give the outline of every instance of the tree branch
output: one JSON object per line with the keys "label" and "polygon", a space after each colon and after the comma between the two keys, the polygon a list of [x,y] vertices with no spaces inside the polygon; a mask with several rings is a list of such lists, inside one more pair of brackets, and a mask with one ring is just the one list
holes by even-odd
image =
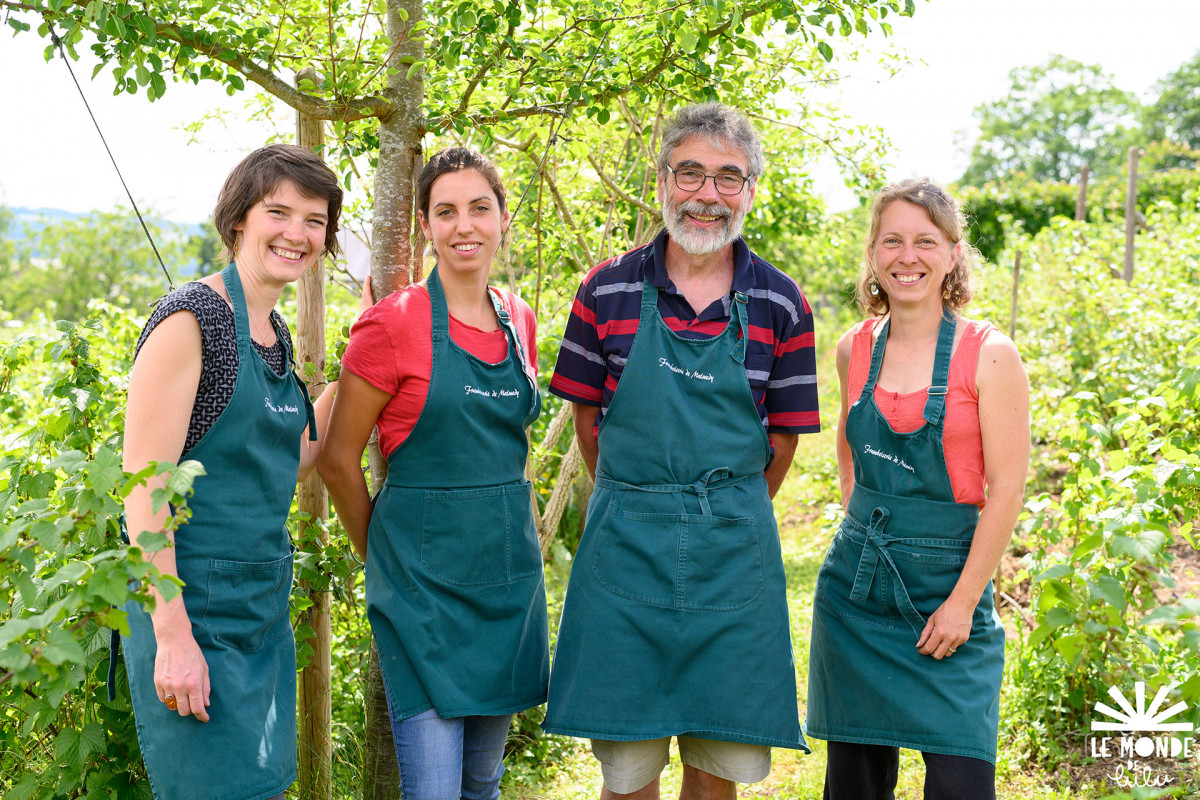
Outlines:
{"label": "tree branch", "polygon": [[510,20],[506,35],[493,57],[486,59],[468,82],[462,96],[458,107],[454,113],[455,117],[466,112],[471,96],[475,90],[494,64],[498,63],[509,46],[508,42],[515,32],[515,26]]}
{"label": "tree branch", "polygon": [[629,194],[619,187],[604,171],[602,167],[592,154],[588,152],[587,159],[597,173],[604,185],[610,189],[618,198],[627,203],[654,217],[661,217],[661,210],[656,208]]}
{"label": "tree branch", "polygon": [[[394,110],[392,105],[386,98],[374,96],[357,99],[350,103],[326,101],[295,89],[291,84],[237,52],[220,45],[208,44],[186,33],[177,27],[164,23],[155,23],[156,35],[186,46],[212,59],[235,69],[269,93],[304,114],[317,119],[346,122],[375,117],[382,118],[389,116]],[[232,57],[222,57],[229,52],[233,52]]]}

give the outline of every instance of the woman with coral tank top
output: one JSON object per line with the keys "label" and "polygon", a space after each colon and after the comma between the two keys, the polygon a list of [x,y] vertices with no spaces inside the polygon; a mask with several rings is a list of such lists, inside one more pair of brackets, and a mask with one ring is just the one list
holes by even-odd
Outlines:
{"label": "woman with coral tank top", "polygon": [[925,800],[993,800],[1000,683],[1003,671],[1004,633],[993,607],[991,577],[1006,548],[1022,504],[1029,453],[1028,386],[1021,360],[1012,341],[988,324],[969,320],[959,314],[971,297],[969,281],[975,250],[963,240],[964,218],[956,200],[928,180],[910,180],[886,188],[874,201],[858,301],[870,318],[843,335],[836,351],[842,398],[837,457],[845,516],[818,575],[812,632],[806,734],[828,741],[825,800],[885,800],[894,797],[900,746],[921,751],[926,765]]}

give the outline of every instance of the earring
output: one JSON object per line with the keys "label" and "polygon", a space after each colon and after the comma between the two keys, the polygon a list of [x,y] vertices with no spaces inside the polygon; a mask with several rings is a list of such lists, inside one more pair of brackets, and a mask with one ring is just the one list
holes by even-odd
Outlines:
{"label": "earring", "polygon": [[235,231],[235,238],[232,252],[235,259],[238,255],[240,251],[240,231]]}
{"label": "earring", "polygon": [[871,278],[868,284],[868,289],[869,293],[873,296],[878,296],[880,292],[880,287],[878,282],[876,278]]}

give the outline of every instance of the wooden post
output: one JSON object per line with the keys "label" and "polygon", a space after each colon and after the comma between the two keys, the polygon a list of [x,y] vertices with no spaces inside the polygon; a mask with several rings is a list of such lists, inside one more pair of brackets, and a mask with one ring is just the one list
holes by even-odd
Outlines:
{"label": "wooden post", "polygon": [[1086,195],[1089,173],[1089,166],[1085,164],[1080,168],[1080,184],[1075,213],[1075,221],[1086,221]]}
{"label": "wooden post", "polygon": [[1018,312],[1019,278],[1021,255],[1021,251],[1018,250],[1015,254],[1013,270],[1013,275],[1010,310],[1009,333],[1009,337],[1015,341]]}
{"label": "wooden post", "polygon": [[[331,655],[330,592],[326,590],[308,590],[312,604],[301,618],[316,633],[311,641],[313,653],[299,680],[299,795],[302,800],[325,800],[332,797],[331,686]],[[326,359],[325,328],[325,269],[323,259],[318,259],[314,267],[303,275],[297,284],[297,360],[302,369],[309,362],[316,368],[308,388],[314,401],[324,390]],[[315,471],[298,488],[298,509],[315,522],[300,522],[301,537],[310,525],[329,518],[328,493]],[[299,146],[315,150],[324,146],[324,123],[297,112],[297,139]],[[321,79],[311,67],[296,74],[297,86],[303,78],[318,83]],[[327,542],[327,535],[322,530],[318,539],[323,547]]]}
{"label": "wooden post", "polygon": [[1123,277],[1127,284],[1132,282],[1134,269],[1134,248],[1137,225],[1137,167],[1141,150],[1137,146],[1128,148],[1128,172],[1125,209],[1125,244]]}

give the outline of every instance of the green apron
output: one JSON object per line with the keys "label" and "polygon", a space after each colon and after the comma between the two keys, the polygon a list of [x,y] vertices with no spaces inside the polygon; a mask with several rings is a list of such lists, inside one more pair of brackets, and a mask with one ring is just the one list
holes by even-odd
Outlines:
{"label": "green apron", "polygon": [[869,375],[859,400],[849,409],[845,432],[853,457],[855,483],[844,521],[835,536],[818,575],[810,650],[807,734],[825,740],[906,747],[927,752],[973,757],[995,763],[1000,688],[1004,658],[1004,631],[995,613],[990,582],[975,609],[969,640],[942,661],[918,653],[916,644],[929,616],[950,596],[965,564],[978,519],[977,506],[955,502],[942,448],[945,400],[956,320],[947,312],[940,327],[932,379],[924,411],[925,424],[913,433],[895,433],[874,402],[874,391],[886,346],[889,324],[885,321],[874,347]]}
{"label": "green apron", "polygon": [[257,800],[283,793],[296,779],[296,673],[294,637],[288,612],[293,570],[292,547],[285,525],[296,483],[301,435],[306,424],[314,440],[316,431],[306,390],[293,372],[278,377],[253,348],[242,285],[234,263],[221,273],[234,311],[239,363],[234,395],[214,425],[184,457],[200,461],[208,473],[195,481],[191,520],[176,532],[175,554],[185,607],[209,670],[211,690],[210,723],[177,714],[158,699],[153,682],[156,644],[151,618],[136,601],[125,604],[130,630],[123,647],[139,742],[155,797],[164,800]]}
{"label": "green apron", "polygon": [[763,472],[768,463],[769,442],[753,400],[743,363],[748,332],[745,294],[734,292],[730,321],[722,335],[702,340],[683,339],[665,326],[657,307],[658,289],[645,281],[637,334],[616,392],[599,429],[597,478],[583,535],[572,568],[555,652],[545,730],[556,733],[607,740],[645,740],[677,735],[807,749],[800,731],[783,567],[774,515]]}
{"label": "green apron", "polygon": [[524,477],[528,446],[525,430],[540,414],[540,396],[509,315],[493,292],[488,292],[510,344],[505,359],[495,365],[483,361],[457,346],[450,337],[446,300],[435,268],[426,280],[432,307],[432,366],[428,397],[410,436],[388,457],[388,480],[376,499],[369,528],[366,567],[367,612],[377,643],[381,670],[396,719],[404,719],[434,707],[442,718],[513,713],[545,702],[548,673],[548,626],[543,569],[533,513],[530,483]]}

